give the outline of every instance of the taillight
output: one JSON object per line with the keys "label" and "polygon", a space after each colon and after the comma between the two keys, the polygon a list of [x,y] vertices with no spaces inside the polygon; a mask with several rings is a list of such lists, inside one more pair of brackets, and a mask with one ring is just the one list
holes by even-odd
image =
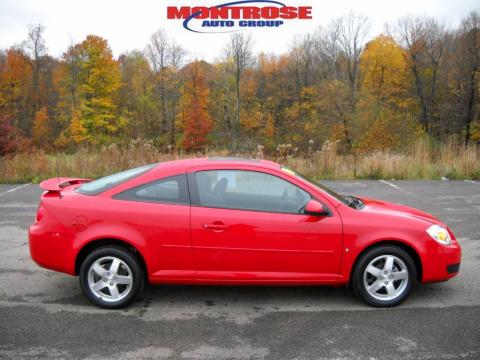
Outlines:
{"label": "taillight", "polygon": [[42,202],[40,202],[38,207],[36,217],[36,221],[37,223],[41,221],[44,215],[45,210]]}

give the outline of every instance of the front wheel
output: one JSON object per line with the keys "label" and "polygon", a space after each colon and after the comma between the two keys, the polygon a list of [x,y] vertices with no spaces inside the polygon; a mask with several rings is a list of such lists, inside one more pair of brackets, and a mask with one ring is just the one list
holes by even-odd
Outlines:
{"label": "front wheel", "polygon": [[86,257],[81,266],[79,274],[81,287],[84,293],[91,302],[100,307],[112,309],[116,309],[124,307],[131,303],[142,291],[145,283],[145,277],[144,272],[136,256],[129,251],[121,247],[115,246],[104,246],[94,250]]}
{"label": "front wheel", "polygon": [[370,305],[377,307],[389,307],[397,305],[407,298],[410,292],[413,284],[416,278],[416,269],[415,264],[410,255],[404,250],[396,246],[387,245],[374,248],[362,255],[355,267],[352,278],[352,284],[355,294]]}

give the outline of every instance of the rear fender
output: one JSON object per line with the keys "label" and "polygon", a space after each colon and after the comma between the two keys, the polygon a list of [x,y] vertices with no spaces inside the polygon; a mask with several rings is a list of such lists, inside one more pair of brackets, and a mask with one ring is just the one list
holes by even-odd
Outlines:
{"label": "rear fender", "polygon": [[110,239],[119,240],[128,244],[135,248],[145,260],[147,267],[147,271],[149,271],[148,266],[153,260],[151,255],[146,250],[146,243],[145,239],[141,233],[127,224],[122,223],[103,222],[89,225],[85,230],[76,234],[73,244],[74,251],[77,257],[81,250],[83,248],[94,241],[105,239]]}

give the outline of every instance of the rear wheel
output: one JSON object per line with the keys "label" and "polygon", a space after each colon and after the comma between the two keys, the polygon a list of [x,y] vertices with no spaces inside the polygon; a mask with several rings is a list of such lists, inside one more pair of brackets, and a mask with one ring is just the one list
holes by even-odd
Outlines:
{"label": "rear wheel", "polygon": [[114,309],[125,307],[129,304],[142,292],[145,281],[145,274],[136,256],[129,251],[121,247],[115,246],[106,246],[95,249],[86,257],[81,266],[79,274],[81,287],[84,293],[91,302],[100,307]]}
{"label": "rear wheel", "polygon": [[373,248],[361,256],[357,263],[352,276],[352,284],[355,294],[370,305],[377,307],[389,307],[394,306],[402,302],[410,293],[412,285],[416,278],[416,269],[415,264],[410,255],[404,250],[396,246],[387,245]]}

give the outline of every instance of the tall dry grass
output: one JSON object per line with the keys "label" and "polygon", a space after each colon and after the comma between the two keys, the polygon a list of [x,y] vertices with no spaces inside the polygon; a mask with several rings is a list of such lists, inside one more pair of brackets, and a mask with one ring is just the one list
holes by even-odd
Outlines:
{"label": "tall dry grass", "polygon": [[293,157],[285,159],[288,165],[318,179],[349,179],[360,178],[383,179],[440,179],[444,177],[451,179],[465,179],[480,178],[480,147],[475,144],[466,146],[453,138],[437,146],[425,140],[418,140],[408,151],[402,152],[387,151],[368,153],[360,153],[348,155],[340,155],[336,150],[336,145],[314,153],[307,158]]}
{"label": "tall dry grass", "polygon": [[251,153],[231,154],[226,151],[214,150],[196,153],[171,152],[169,153],[161,152],[148,141],[132,141],[126,148],[112,145],[98,149],[82,149],[72,154],[60,153],[56,156],[40,151],[18,154],[0,159],[0,183],[37,182],[57,175],[56,164],[58,159],[58,167],[61,176],[89,178],[96,178],[115,172],[145,164],[184,158],[210,156],[232,156],[267,158],[284,164],[316,179],[352,179],[356,178],[407,179],[438,179],[445,177],[452,179],[465,179],[480,178],[480,147],[474,144],[466,146],[453,139],[439,145],[433,144],[425,140],[420,140],[406,152],[380,152],[343,155],[338,153],[337,144],[328,142],[318,151],[310,151],[304,155],[299,155],[288,146],[280,147],[277,153],[265,156],[261,147]]}

